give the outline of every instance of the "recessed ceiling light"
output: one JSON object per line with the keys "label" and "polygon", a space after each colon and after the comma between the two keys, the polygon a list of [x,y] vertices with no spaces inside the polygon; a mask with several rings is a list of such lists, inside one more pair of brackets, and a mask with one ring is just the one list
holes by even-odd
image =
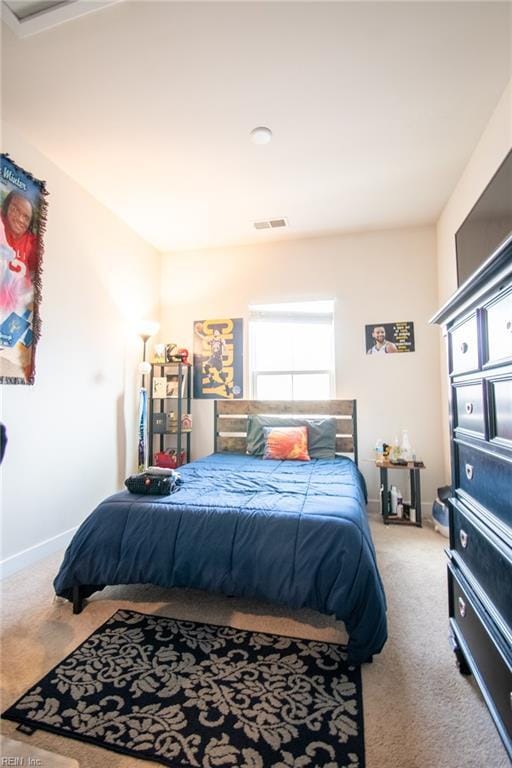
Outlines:
{"label": "recessed ceiling light", "polygon": [[258,144],[266,144],[270,142],[272,138],[272,131],[268,127],[260,126],[253,129],[250,134],[253,143]]}

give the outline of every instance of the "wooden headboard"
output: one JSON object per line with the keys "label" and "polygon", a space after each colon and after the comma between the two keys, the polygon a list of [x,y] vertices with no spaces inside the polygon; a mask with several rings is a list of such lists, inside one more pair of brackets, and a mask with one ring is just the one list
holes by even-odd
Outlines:
{"label": "wooden headboard", "polygon": [[335,416],[337,421],[336,430],[336,454],[349,454],[357,464],[357,421],[356,400],[285,401],[229,400],[216,400],[214,420],[214,452],[227,452],[246,453],[247,415],[268,415],[318,417]]}

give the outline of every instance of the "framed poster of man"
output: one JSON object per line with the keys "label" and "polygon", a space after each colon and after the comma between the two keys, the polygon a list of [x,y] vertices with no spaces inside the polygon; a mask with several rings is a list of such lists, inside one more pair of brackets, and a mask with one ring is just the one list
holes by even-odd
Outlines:
{"label": "framed poster of man", "polygon": [[243,395],[243,321],[240,317],[236,319],[226,318],[224,319],[203,320],[194,322],[194,374],[193,378],[194,386],[194,398],[221,399],[240,399]]}
{"label": "framed poster of man", "polygon": [[401,321],[393,323],[379,323],[365,326],[365,331],[366,351],[369,355],[407,352],[411,352],[415,351],[414,333],[414,327],[413,322],[407,321]]}
{"label": "framed poster of man", "polygon": [[37,180],[27,171],[16,165],[6,154],[2,154],[0,164],[0,200],[1,212],[0,235],[0,384],[33,384],[35,372],[35,347],[40,331],[39,307],[41,292],[41,267],[43,247],[42,236],[46,214],[46,191],[44,182]]}

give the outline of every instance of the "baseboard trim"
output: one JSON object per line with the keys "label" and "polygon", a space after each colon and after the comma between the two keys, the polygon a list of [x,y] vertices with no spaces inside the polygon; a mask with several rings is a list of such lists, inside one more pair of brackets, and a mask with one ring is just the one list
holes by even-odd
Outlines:
{"label": "baseboard trim", "polygon": [[76,531],[78,526],[76,526],[64,532],[15,554],[0,561],[0,581],[23,569],[32,565],[47,556],[67,546]]}

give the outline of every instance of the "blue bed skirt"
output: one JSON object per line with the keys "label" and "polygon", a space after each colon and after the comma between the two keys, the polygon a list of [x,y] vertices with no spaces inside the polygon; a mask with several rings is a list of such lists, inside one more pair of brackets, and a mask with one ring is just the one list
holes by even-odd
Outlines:
{"label": "blue bed skirt", "polygon": [[190,587],[231,595],[260,598],[294,607],[308,607],[343,620],[349,634],[349,660],[359,664],[380,651],[387,638],[385,598],[366,515],[364,480],[350,458],[316,459],[309,462],[263,460],[252,456],[222,453],[197,460],[180,469],[184,484],[169,497],[150,497],[121,492],[103,501],[80,527],[69,546],[54,584],[57,595],[71,599],[74,585],[80,585],[84,597],[107,585],[146,583],[169,587]]}

